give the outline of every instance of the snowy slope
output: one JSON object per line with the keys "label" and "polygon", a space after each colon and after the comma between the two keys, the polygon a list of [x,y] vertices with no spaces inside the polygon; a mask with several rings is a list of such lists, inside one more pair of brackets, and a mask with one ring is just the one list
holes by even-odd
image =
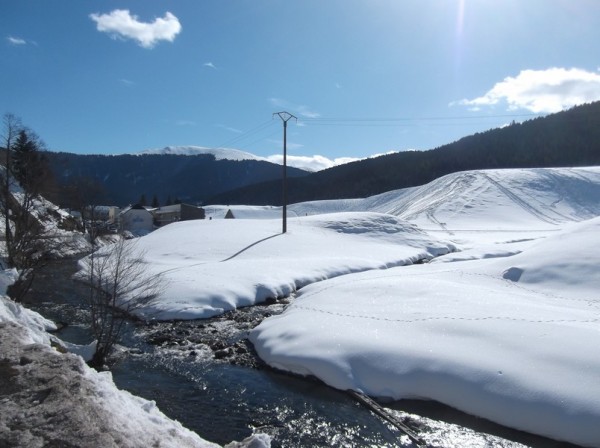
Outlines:
{"label": "snowy slope", "polygon": [[185,155],[191,156],[198,155],[204,155],[209,154],[214,156],[216,160],[223,160],[223,159],[236,161],[247,160],[259,160],[266,161],[268,160],[250,153],[235,149],[223,148],[209,148],[197,146],[168,146],[168,147],[157,149],[150,149],[139,152],[138,154],[162,154]]}
{"label": "snowy slope", "polygon": [[373,271],[330,280],[304,288],[294,303],[281,315],[267,319],[250,334],[260,356],[272,366],[304,375],[313,375],[336,388],[357,390],[379,397],[431,399],[511,427],[588,446],[600,446],[600,393],[598,344],[600,326],[600,217],[589,221],[570,225],[567,229],[532,244],[517,255],[502,258],[401,267],[383,271]]}
{"label": "snowy slope", "polygon": [[440,238],[451,240],[463,250],[486,246],[485,251],[495,251],[488,246],[501,242],[535,239],[562,228],[565,223],[576,222],[600,215],[600,167],[584,167],[580,168],[552,168],[489,170],[466,171],[447,175],[422,186],[392,191],[362,199],[349,199],[311,202],[293,204],[289,207],[290,213],[300,216],[322,213],[334,213],[346,211],[369,211],[391,214],[414,224]]}
{"label": "snowy slope", "polygon": [[429,227],[437,225],[443,228],[454,229],[476,228],[480,224],[486,229],[490,228],[490,218],[493,218],[497,230],[528,228],[534,223],[541,229],[547,228],[570,221],[579,221],[600,215],[600,168],[592,168],[560,168],[495,170],[463,172],[445,176],[404,196],[402,202],[393,204],[386,212]]}
{"label": "snowy slope", "polygon": [[308,284],[328,278],[366,270],[409,264],[422,259],[429,259],[454,249],[453,245],[439,240],[392,216],[372,213],[346,213],[289,219],[287,234],[281,234],[281,220],[252,220],[248,219],[187,221],[168,225],[130,244],[144,253],[148,275],[163,275],[166,286],[159,299],[138,312],[144,317],[164,320],[205,318],[242,306],[252,305],[267,299],[285,296]]}
{"label": "snowy slope", "polygon": [[[365,199],[305,203],[289,206],[288,234],[281,235],[280,207],[212,206],[207,208],[207,217],[221,218],[230,208],[238,219],[232,220],[213,219],[172,224],[140,239],[137,244],[145,253],[150,272],[163,274],[169,285],[158,302],[143,313],[159,319],[208,317],[237,307],[250,305],[272,297],[284,296],[310,283],[349,273],[409,263],[453,250],[457,243],[463,252],[446,257],[447,262],[510,256],[519,253],[537,240],[561,229],[566,223],[580,221],[600,214],[600,168],[471,171],[446,176],[424,186],[392,192]],[[414,244],[415,224],[427,229],[427,233],[421,231],[418,244]],[[337,212],[324,216],[320,212]]]}
{"label": "snowy slope", "polygon": [[363,199],[321,201],[295,204],[290,206],[298,215],[343,211],[371,211],[391,214],[418,224],[424,228],[458,230],[482,228],[486,230],[511,230],[523,228],[531,229],[532,224],[542,230],[570,221],[579,221],[600,215],[600,167],[554,168],[487,170],[467,171],[446,175],[423,186],[393,191]]}

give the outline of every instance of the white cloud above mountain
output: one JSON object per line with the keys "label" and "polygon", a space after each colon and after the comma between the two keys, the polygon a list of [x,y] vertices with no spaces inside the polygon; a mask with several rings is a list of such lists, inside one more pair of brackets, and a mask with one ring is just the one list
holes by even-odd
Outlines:
{"label": "white cloud above mountain", "polygon": [[[321,155],[301,156],[287,155],[287,165],[309,171],[316,172],[336,166],[361,160],[364,158],[340,157],[332,159]],[[279,164],[283,164],[283,155],[279,154],[275,154],[265,158],[270,162]],[[375,154],[367,158],[374,158],[383,155],[392,154],[398,151],[391,151],[384,154]]]}
{"label": "white cloud above mountain", "polygon": [[182,27],[177,17],[170,12],[166,12],[164,18],[155,18],[153,22],[141,22],[136,15],[131,14],[129,10],[116,9],[109,13],[105,14],[98,14],[94,13],[89,16],[96,23],[98,31],[107,33],[113,38],[131,39],[137,41],[138,44],[144,48],[153,48],[159,41],[167,41],[172,42],[180,32]]}
{"label": "white cloud above mountain", "polygon": [[472,99],[465,99],[451,103],[451,106],[458,105],[467,106],[474,110],[479,110],[484,107],[491,107],[501,104],[506,104],[509,110],[523,109],[536,113],[554,113],[581,104],[600,100],[600,73],[592,72],[577,68],[555,68],[543,70],[522,70],[516,77],[508,77],[497,83],[487,92],[482,96]]}
{"label": "white cloud above mountain", "polygon": [[[319,155],[307,156],[293,156],[287,155],[287,165],[290,166],[313,172],[331,168],[331,167],[358,160],[357,158],[342,158],[330,159],[324,156]],[[278,164],[283,164],[283,155],[278,154],[265,157],[270,162]]]}

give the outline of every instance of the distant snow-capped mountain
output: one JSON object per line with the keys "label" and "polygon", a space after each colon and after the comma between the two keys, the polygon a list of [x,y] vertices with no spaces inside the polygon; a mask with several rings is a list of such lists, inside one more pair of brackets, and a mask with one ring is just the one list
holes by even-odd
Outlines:
{"label": "distant snow-capped mountain", "polygon": [[266,159],[247,152],[235,149],[223,148],[209,148],[197,146],[167,146],[167,147],[156,149],[150,149],[135,153],[141,155],[146,154],[161,155],[159,154],[180,155],[192,156],[199,155],[205,155],[209,154],[214,156],[216,160],[232,160],[236,161],[249,160],[255,160],[266,161]]}

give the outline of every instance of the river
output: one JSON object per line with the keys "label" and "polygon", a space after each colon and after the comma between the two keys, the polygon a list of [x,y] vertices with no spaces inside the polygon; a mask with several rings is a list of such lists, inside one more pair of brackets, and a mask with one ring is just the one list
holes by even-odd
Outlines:
{"label": "river", "polygon": [[[274,371],[259,364],[243,336],[256,320],[281,311],[286,304],[276,303],[271,306],[252,307],[217,318],[202,321],[158,323],[149,326],[141,323],[128,323],[123,340],[123,355],[112,369],[114,381],[119,387],[150,400],[154,400],[162,411],[206,439],[221,444],[243,439],[254,432],[263,432],[272,436],[272,447],[370,446],[385,447],[412,446],[410,439],[390,423],[386,422],[347,394],[328,387],[316,380],[301,378]],[[413,427],[429,447],[518,447],[523,446],[564,447],[568,445],[506,428],[472,417],[436,403],[421,401],[405,400],[384,405],[388,412]],[[26,300],[28,306],[55,321],[67,324],[56,335],[62,339],[76,344],[88,344],[92,338],[87,326],[86,287],[70,279],[76,268],[76,260],[55,261],[38,275]]]}

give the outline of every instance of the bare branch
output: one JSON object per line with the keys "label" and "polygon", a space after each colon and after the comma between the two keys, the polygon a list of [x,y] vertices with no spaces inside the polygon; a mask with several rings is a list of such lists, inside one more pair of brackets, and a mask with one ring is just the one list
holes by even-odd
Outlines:
{"label": "bare branch", "polygon": [[157,297],[164,286],[162,275],[151,275],[145,268],[144,261],[144,253],[137,248],[135,241],[128,241],[122,238],[118,242],[94,252],[80,262],[81,269],[79,279],[86,281],[90,286],[89,303],[91,314],[91,325],[93,333],[97,340],[96,352],[90,364],[95,367],[104,365],[114,346],[121,338],[124,321],[138,309],[146,305]]}

